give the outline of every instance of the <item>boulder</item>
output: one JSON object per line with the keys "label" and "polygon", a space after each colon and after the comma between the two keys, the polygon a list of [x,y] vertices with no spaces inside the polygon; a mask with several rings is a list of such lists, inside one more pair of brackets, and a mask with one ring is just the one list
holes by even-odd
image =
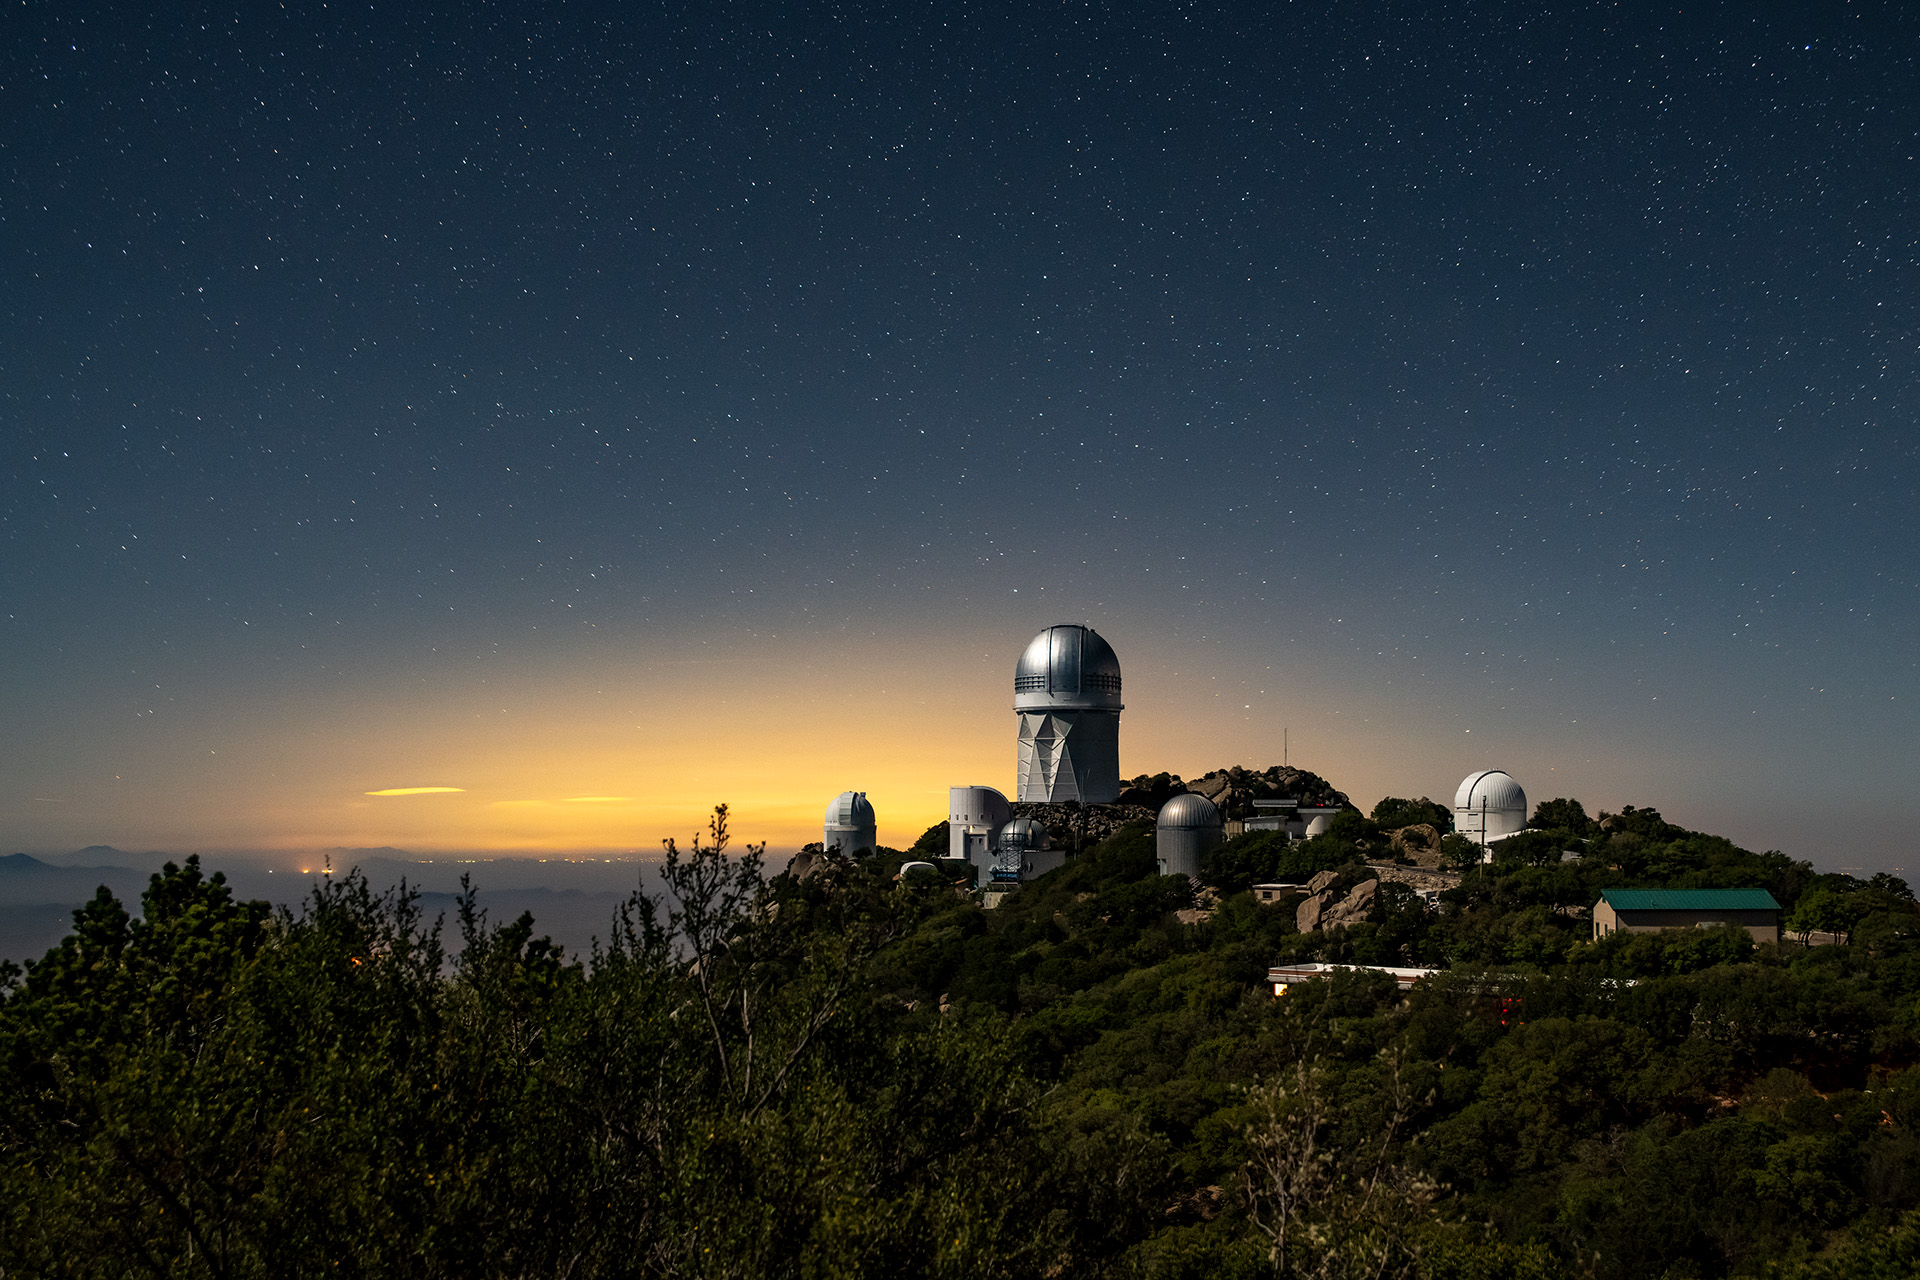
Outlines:
{"label": "boulder", "polygon": [[789,863],[788,872],[797,881],[803,881],[809,878],[820,866],[824,858],[824,847],[819,841],[803,846]]}
{"label": "boulder", "polygon": [[1322,914],[1329,896],[1326,892],[1318,892],[1302,901],[1296,910],[1296,927],[1300,933],[1309,933],[1318,930],[1321,926]]}
{"label": "boulder", "polygon": [[1218,804],[1218,798],[1227,794],[1232,788],[1232,782],[1229,776],[1224,773],[1214,773],[1187,785],[1190,792],[1200,795]]}
{"label": "boulder", "polygon": [[1308,883],[1307,888],[1309,893],[1318,894],[1334,882],[1338,877],[1338,873],[1333,871],[1322,871],[1313,876]]}
{"label": "boulder", "polygon": [[1439,866],[1441,836],[1437,827],[1431,824],[1419,824],[1395,830],[1389,833],[1391,848],[1395,855],[1405,857],[1422,866]]}
{"label": "boulder", "polygon": [[1365,919],[1370,911],[1379,885],[1379,880],[1367,880],[1357,885],[1334,906],[1322,914],[1319,926],[1324,929],[1356,923]]}
{"label": "boulder", "polygon": [[[1332,892],[1323,887],[1298,905],[1296,913],[1296,928],[1303,933],[1356,923],[1366,919],[1372,907],[1379,883],[1378,879],[1370,879],[1360,883],[1334,902]],[[1330,880],[1333,873],[1321,873]]]}

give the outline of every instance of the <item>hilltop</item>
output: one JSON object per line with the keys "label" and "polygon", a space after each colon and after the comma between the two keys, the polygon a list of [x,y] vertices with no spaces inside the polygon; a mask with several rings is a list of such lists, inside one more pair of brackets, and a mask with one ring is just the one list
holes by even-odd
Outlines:
{"label": "hilltop", "polygon": [[[584,961],[546,942],[532,917],[487,922],[463,899],[443,940],[410,897],[376,894],[355,874],[318,886],[303,912],[273,917],[184,865],[147,892],[138,928],[104,895],[0,1006],[0,1267],[113,1274],[214,1249],[226,1276],[306,1274],[322,1258],[390,1272],[426,1255],[450,1273],[900,1276],[910,1274],[1201,1277],[1295,1274],[1478,1278],[1896,1274],[1920,1238],[1920,911],[1891,876],[1863,882],[1667,823],[1651,808],[1596,815],[1558,799],[1487,865],[1462,860],[1436,910],[1382,873],[1390,829],[1352,810],[1311,841],[1258,833],[1226,841],[1197,882],[1156,875],[1151,825],[1130,823],[986,910],[942,873],[898,874],[905,854],[814,855],[804,880],[701,848],[664,869],[666,896],[628,898],[609,940]],[[1732,928],[1594,938],[1587,912],[1601,887],[1764,886],[1788,908],[1790,928],[1836,926],[1837,946],[1765,945]],[[1312,961],[1436,968],[1406,992],[1380,973],[1347,970],[1274,996],[1267,969]],[[1301,893],[1261,902],[1246,888],[1277,876],[1312,880],[1334,912],[1304,912]]]}

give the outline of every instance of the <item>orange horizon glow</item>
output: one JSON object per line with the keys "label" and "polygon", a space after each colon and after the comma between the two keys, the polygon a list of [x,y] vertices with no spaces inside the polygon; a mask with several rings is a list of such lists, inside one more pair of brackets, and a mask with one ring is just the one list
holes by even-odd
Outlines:
{"label": "orange horizon glow", "polygon": [[[1015,646],[927,638],[943,655],[935,665],[909,643],[789,645],[768,637],[742,643],[722,656],[638,656],[604,651],[558,660],[470,667],[358,690],[350,699],[320,692],[242,707],[209,701],[202,721],[175,725],[166,738],[115,744],[88,782],[70,785],[62,805],[1,802],[22,846],[275,851],[307,857],[329,847],[392,847],[429,855],[655,855],[664,839],[704,838],[713,806],[726,802],[734,841],[788,850],[819,839],[826,805],[843,790],[865,791],[876,807],[881,844],[904,850],[946,815],[950,785],[989,785],[1012,797],[1016,731],[1008,679]],[[1124,645],[1129,684],[1120,742],[1123,775],[1170,771],[1192,779],[1220,766],[1278,764],[1289,726],[1292,763],[1320,772],[1365,810],[1384,794],[1450,799],[1460,777],[1483,767],[1513,771],[1535,800],[1570,794],[1595,807],[1664,800],[1679,788],[1703,793],[1715,782],[1618,727],[1603,736],[1584,720],[1549,734],[1516,730],[1490,714],[1465,726],[1445,704],[1406,699],[1398,690],[1330,679],[1303,688],[1269,655],[1211,655],[1203,667],[1182,643]],[[448,784],[364,789],[364,778],[448,779]],[[60,797],[53,780],[22,779],[22,794]]]}

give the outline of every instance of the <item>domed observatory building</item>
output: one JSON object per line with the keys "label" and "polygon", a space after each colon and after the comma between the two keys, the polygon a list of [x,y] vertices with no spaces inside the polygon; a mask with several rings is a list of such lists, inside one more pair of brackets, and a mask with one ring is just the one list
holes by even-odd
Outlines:
{"label": "domed observatory building", "polygon": [[963,859],[974,865],[983,879],[991,870],[1000,830],[1012,817],[1011,807],[1002,793],[990,786],[951,786],[949,815],[950,859]]}
{"label": "domed observatory building", "polygon": [[823,834],[823,847],[829,851],[837,847],[843,854],[851,856],[863,851],[877,850],[877,828],[875,811],[865,793],[849,791],[842,793],[831,802],[826,810]]}
{"label": "domed observatory building", "polygon": [[1224,841],[1224,819],[1218,808],[1203,796],[1189,793],[1173,797],[1160,809],[1156,823],[1155,844],[1158,873],[1163,876],[1179,874],[1197,880],[1209,853]]}
{"label": "domed observatory building", "polygon": [[[1026,878],[1058,865],[1060,858],[1047,858],[1049,838],[1045,827],[1029,818],[1014,818],[1005,824],[998,833],[997,846],[990,877],[991,883],[1000,886],[1016,885]],[[1035,863],[1045,864],[1043,868]]]}
{"label": "domed observatory building", "polygon": [[1457,792],[1453,817],[1456,831],[1479,844],[1486,846],[1525,829],[1528,812],[1527,798],[1519,783],[1504,771],[1494,770],[1472,774],[1462,781]]}
{"label": "domed observatory building", "polygon": [[1119,796],[1118,727],[1121,707],[1121,669],[1112,647],[1090,628],[1070,623],[1048,627],[1029,644],[1016,666],[1014,711],[1020,716],[1015,797],[1020,801],[1051,803],[1113,803]]}

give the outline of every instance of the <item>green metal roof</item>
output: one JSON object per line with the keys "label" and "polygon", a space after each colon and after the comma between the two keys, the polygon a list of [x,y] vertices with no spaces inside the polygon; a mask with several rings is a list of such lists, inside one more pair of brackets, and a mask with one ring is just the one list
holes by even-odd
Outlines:
{"label": "green metal roof", "polygon": [[1727,889],[1604,889],[1601,896],[1615,911],[1749,910],[1780,910],[1780,905],[1767,890],[1756,888]]}

